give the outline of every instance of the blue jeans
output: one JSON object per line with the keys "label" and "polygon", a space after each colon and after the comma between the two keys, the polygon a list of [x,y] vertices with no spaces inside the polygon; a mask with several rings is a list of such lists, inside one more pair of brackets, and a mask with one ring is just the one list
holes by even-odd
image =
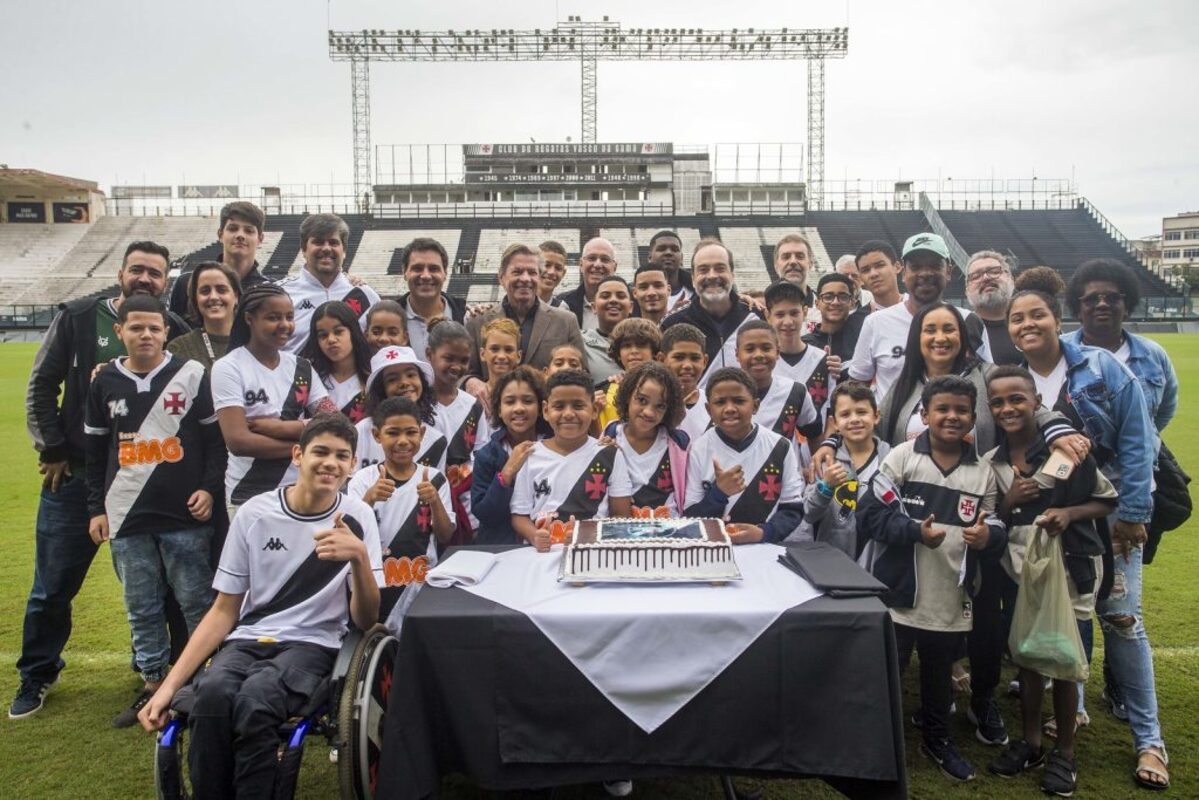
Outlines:
{"label": "blue jeans", "polygon": [[70,635],[72,625],[71,604],[82,585],[98,548],[88,536],[89,519],[82,466],[75,468],[74,475],[62,483],[57,493],[42,488],[36,524],[36,547],[34,576],[25,612],[22,651],[16,665],[23,681],[53,682],[65,665],[61,655]]}
{"label": "blue jeans", "polygon": [[123,587],[124,600],[131,630],[136,665],[146,683],[157,683],[166,675],[171,651],[165,608],[165,601],[168,585],[173,592],[183,613],[190,635],[211,604],[213,574],[209,560],[209,549],[213,532],[211,526],[157,533],[141,533],[113,538],[110,543],[114,566]]}
{"label": "blue jeans", "polygon": [[[1098,600],[1096,608],[1104,638],[1105,659],[1111,666],[1114,677],[1123,693],[1137,752],[1149,747],[1164,747],[1159,723],[1152,652],[1144,624],[1141,606],[1143,549],[1138,547],[1126,558],[1114,555],[1114,582],[1108,598]],[[1132,623],[1126,625],[1116,624],[1121,618]]]}

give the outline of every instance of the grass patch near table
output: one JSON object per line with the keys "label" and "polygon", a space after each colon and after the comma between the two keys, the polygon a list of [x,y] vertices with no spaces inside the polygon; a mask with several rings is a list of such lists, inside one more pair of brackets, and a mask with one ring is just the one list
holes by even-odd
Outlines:
{"label": "grass patch near table", "polygon": [[[18,722],[0,718],[0,796],[16,798],[122,798],[154,796],[151,766],[152,738],[138,729],[113,730],[108,721],[133,698],[139,681],[129,667],[129,635],[119,589],[106,546],[100,553],[75,604],[74,631],[64,656],[68,665],[39,715]],[[1155,562],[1145,570],[1144,611],[1153,644],[1162,723],[1171,755],[1172,797],[1197,796],[1196,755],[1199,748],[1199,595],[1194,565],[1199,562],[1199,521],[1166,535]],[[8,454],[0,471],[0,553],[0,663],[4,668],[0,689],[6,709],[16,690],[15,660],[19,654],[24,606],[32,575],[34,525],[40,481],[25,425],[24,396],[35,347],[26,343],[0,346],[0,441],[7,443]],[[1133,757],[1130,732],[1101,708],[1099,677],[1087,685],[1087,705],[1094,722],[1078,736],[1079,796],[1089,798],[1148,797],[1132,783]],[[966,698],[959,697],[959,712],[952,720],[954,736],[980,773],[971,784],[954,785],[917,753],[918,737],[909,727],[906,740],[912,798],[968,797],[987,798],[1039,797],[1039,773],[1006,782],[985,773],[985,763],[999,751],[977,743],[964,715]],[[1199,475],[1199,400],[1193,387],[1199,386],[1199,337],[1176,334],[1154,337],[1170,351],[1183,388],[1182,404],[1164,437],[1191,475]],[[322,739],[315,739],[306,753],[299,798],[336,798],[336,776]],[[635,798],[695,798],[720,796],[714,777],[637,782]],[[839,796],[818,782],[747,782],[774,798]],[[444,797],[471,798],[485,795],[458,778],[449,780]],[[904,682],[904,708],[910,713],[918,703],[914,663]],[[1010,731],[1019,730],[1017,700],[1004,697],[999,702]],[[559,789],[556,797],[604,797],[600,786]],[[1102,660],[1102,637],[1097,635],[1096,677]]]}

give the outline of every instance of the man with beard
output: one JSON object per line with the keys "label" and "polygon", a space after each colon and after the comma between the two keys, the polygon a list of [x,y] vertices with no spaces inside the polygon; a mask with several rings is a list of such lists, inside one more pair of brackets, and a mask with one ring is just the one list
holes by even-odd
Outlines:
{"label": "man with beard", "polygon": [[666,307],[667,312],[673,311],[680,303],[691,299],[694,293],[692,277],[689,271],[681,268],[682,259],[681,254],[682,247],[681,240],[676,232],[668,230],[660,230],[650,239],[647,265],[659,267],[666,276],[670,289]]}
{"label": "man with beard", "polygon": [[[243,291],[266,280],[259,269],[255,253],[264,240],[265,215],[259,207],[247,201],[234,201],[221,208],[217,238],[222,246],[222,253],[217,260],[230,267],[238,274]],[[172,312],[186,318],[189,313],[189,288],[192,269],[177,277],[171,292],[169,307]]]}
{"label": "man with beard", "polygon": [[554,293],[564,277],[567,266],[567,257],[565,248],[560,242],[548,240],[538,245],[541,259],[541,271],[539,279],[538,293],[541,300],[556,306],[554,300]]}
{"label": "man with beard", "polygon": [[1011,267],[1006,257],[996,251],[984,250],[971,255],[966,268],[966,294],[970,304],[984,326],[986,338],[994,363],[1001,365],[1020,365],[1023,361],[1023,355],[1013,344],[1008,330],[1007,317],[1008,307],[1015,289]]}
{"label": "man with beard", "polygon": [[418,237],[407,245],[402,254],[403,275],[409,290],[397,299],[405,314],[405,323],[410,347],[424,360],[428,336],[428,325],[434,318],[449,319],[460,323],[464,321],[465,305],[460,299],[450,297],[442,292],[447,276],[448,255],[445,249],[437,240],[426,237]]}
{"label": "man with beard", "polygon": [[[908,238],[903,249],[903,281],[909,293],[903,302],[869,315],[864,321],[848,372],[850,378],[865,382],[875,381],[875,394],[881,401],[902,370],[908,333],[916,312],[925,306],[941,301],[952,267],[947,246],[939,234],[921,233]],[[966,336],[973,351],[984,360],[991,360],[983,336],[983,327],[978,317],[967,310],[960,309],[966,323]]]}
{"label": "man with beard", "polygon": [[632,289],[633,296],[640,316],[656,324],[660,324],[669,311],[670,285],[663,269],[653,264],[639,267],[635,274]]}
{"label": "man with beard", "polygon": [[707,368],[699,383],[701,390],[706,384],[707,376],[726,366],[738,366],[736,355],[736,333],[747,321],[761,318],[736,292],[733,259],[732,253],[717,239],[704,238],[697,245],[691,260],[691,271],[696,294],[691,303],[669,314],[661,324],[664,331],[679,323],[689,323],[704,333]]}
{"label": "man with beard", "polygon": [[[41,709],[47,692],[64,666],[61,655],[71,631],[71,605],[84,580],[97,549],[88,533],[89,519],[85,478],[86,446],[83,419],[92,374],[96,366],[126,354],[115,328],[118,310],[125,299],[138,294],[161,297],[166,288],[169,250],[155,242],[143,241],[129,244],[117,276],[121,292],[116,298],[83,298],[63,304],[47,331],[33,363],[26,402],[28,428],[39,456],[39,471],[43,477],[36,527],[34,580],[26,606],[22,652],[17,662],[22,682],[8,713],[10,718],[28,717]],[[188,331],[188,325],[173,313],[169,317],[168,340]]]}
{"label": "man with beard", "polygon": [[483,329],[493,319],[504,315],[518,324],[520,331],[519,348],[522,354],[522,363],[542,371],[550,362],[552,351],[557,347],[568,344],[576,348],[586,359],[584,343],[575,316],[567,309],[552,306],[539,298],[537,292],[539,278],[540,262],[537,252],[523,244],[517,243],[507,246],[501,258],[498,280],[506,295],[500,303],[471,318],[466,326],[473,341],[469,377],[462,383],[462,388],[483,403],[484,407],[490,407],[490,397],[486,381],[487,377],[479,357]]}
{"label": "man with beard", "polygon": [[279,284],[293,300],[295,331],[284,349],[295,355],[302,350],[310,334],[310,321],[315,309],[325,302],[336,300],[343,301],[355,311],[363,328],[369,308],[380,300],[380,296],[368,284],[354,285],[343,270],[350,230],[344,220],[335,214],[321,213],[306,217],[299,230],[305,265],[297,275],[284,279]]}
{"label": "man with beard", "polygon": [[592,306],[599,283],[616,272],[617,266],[613,245],[607,239],[597,237],[590,240],[584,245],[580,258],[580,285],[572,290],[558,295],[556,299],[573,313],[581,330],[594,329],[599,322]]}

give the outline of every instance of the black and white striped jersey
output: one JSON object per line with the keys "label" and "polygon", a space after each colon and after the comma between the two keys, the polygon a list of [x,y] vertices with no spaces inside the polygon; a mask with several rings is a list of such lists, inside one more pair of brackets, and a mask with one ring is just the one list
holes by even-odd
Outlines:
{"label": "black and white striped jersey", "polygon": [[379,535],[373,511],[358,499],[337,493],[330,508],[317,515],[298,514],[287,504],[285,487],[252,498],[240,507],[231,524],[212,585],[215,590],[229,594],[244,594],[238,623],[228,638],[234,640],[255,640],[273,642],[305,642],[336,649],[347,627],[351,570],[349,563],[319,559],[315,550],[315,533],[334,527],[338,513],[355,535],[364,541],[377,585],[383,585]]}
{"label": "black and white striped jersey", "polygon": [[[259,417],[273,417],[286,420],[296,420],[311,413],[327,395],[325,387],[306,359],[281,351],[275,369],[268,369],[244,347],[237,347],[214,363],[212,370],[212,390],[213,406],[216,411],[229,407],[243,407],[247,420]],[[239,505],[255,495],[273,490],[295,480],[297,472],[289,457],[271,459],[237,455],[229,453],[225,482],[227,502]]]}
{"label": "black and white striped jersey", "polygon": [[202,364],[165,355],[162,363],[144,376],[130,372],[124,358],[104,366],[90,385],[84,428],[88,440],[87,471],[89,513],[93,516],[107,513],[112,537],[187,529],[205,525],[192,517],[187,507],[189,497],[200,488],[211,492],[216,503],[221,501],[224,451],[211,400],[208,377]]}

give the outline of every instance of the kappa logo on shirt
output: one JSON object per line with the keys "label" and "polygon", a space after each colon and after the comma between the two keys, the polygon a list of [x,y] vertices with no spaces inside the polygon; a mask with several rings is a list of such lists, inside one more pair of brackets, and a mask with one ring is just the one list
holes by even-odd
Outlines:
{"label": "kappa logo on shirt", "polygon": [[542,479],[534,484],[534,492],[536,498],[544,495],[550,495],[551,490],[547,479]]}
{"label": "kappa logo on shirt", "polygon": [[278,537],[272,537],[267,540],[262,549],[264,551],[270,550],[271,551],[287,550],[287,548]]}
{"label": "kappa logo on shirt", "polygon": [[310,299],[305,299],[296,305],[296,310],[311,310],[315,308],[315,306]]}

